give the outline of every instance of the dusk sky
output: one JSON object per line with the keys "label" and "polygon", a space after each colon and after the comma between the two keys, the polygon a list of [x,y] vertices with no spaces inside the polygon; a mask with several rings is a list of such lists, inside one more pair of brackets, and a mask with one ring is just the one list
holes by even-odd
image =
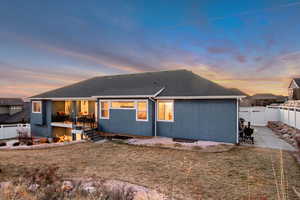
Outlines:
{"label": "dusk sky", "polygon": [[95,76],[150,71],[182,69],[187,69],[227,87],[240,89],[248,94],[263,93],[287,94],[287,88],[291,77],[300,77],[300,0],[235,0],[210,0],[186,1],[164,0],[92,1],[45,1],[37,0],[23,1],[2,0],[0,10],[0,97],[26,97]]}

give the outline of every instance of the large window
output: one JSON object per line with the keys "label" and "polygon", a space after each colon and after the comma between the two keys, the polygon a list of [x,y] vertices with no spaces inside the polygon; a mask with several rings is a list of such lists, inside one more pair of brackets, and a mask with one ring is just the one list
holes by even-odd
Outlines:
{"label": "large window", "polygon": [[32,101],[32,113],[41,113],[41,108],[42,106],[41,101]]}
{"label": "large window", "polygon": [[88,115],[89,109],[89,104],[88,100],[82,100],[80,101],[81,107],[80,106],[81,110],[80,108],[80,114],[84,115]]}
{"label": "large window", "polygon": [[109,119],[109,101],[100,101],[100,118],[105,119]]}
{"label": "large window", "polygon": [[158,101],[158,121],[174,121],[174,102],[172,101]]}
{"label": "large window", "polygon": [[72,109],[72,101],[65,101],[65,114],[68,115],[71,113]]}
{"label": "large window", "polygon": [[111,108],[116,109],[134,109],[135,107],[135,102],[133,101],[112,101],[111,104]]}
{"label": "large window", "polygon": [[148,119],[148,105],[147,101],[137,101],[136,120],[139,121],[147,121]]}

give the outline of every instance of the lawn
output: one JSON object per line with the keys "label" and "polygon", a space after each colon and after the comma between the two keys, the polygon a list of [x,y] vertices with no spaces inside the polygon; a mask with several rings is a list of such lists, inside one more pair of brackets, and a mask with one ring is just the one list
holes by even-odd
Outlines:
{"label": "lawn", "polygon": [[[161,147],[146,147],[108,142],[103,144],[89,143],[85,143],[53,148],[37,150],[20,150],[0,151],[0,182],[16,178],[24,171],[24,168],[36,168],[46,166],[59,166],[59,173],[66,177],[95,177],[121,180],[155,189],[175,199],[249,199],[249,194],[251,199],[276,199],[276,190],[274,177],[272,169],[272,160],[274,160],[275,168],[279,170],[280,151],[275,150],[247,147],[235,147],[229,151],[218,153],[190,151],[160,148]],[[289,199],[297,199],[291,188],[294,186],[300,191],[300,168],[289,152],[283,152],[284,166],[288,180],[289,189]]]}

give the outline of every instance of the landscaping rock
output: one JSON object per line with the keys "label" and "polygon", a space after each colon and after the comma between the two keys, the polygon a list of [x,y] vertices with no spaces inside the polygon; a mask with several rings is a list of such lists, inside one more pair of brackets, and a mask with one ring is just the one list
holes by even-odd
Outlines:
{"label": "landscaping rock", "polygon": [[85,182],[87,183],[83,183],[81,186],[81,190],[82,190],[89,193],[93,193],[97,191],[96,187],[93,185],[95,185],[94,182]]}
{"label": "landscaping rock", "polygon": [[28,188],[28,190],[32,192],[36,192],[37,190],[40,186],[37,184],[31,184]]}
{"label": "landscaping rock", "polygon": [[62,190],[67,192],[71,191],[74,187],[72,182],[70,181],[63,181],[61,188]]}
{"label": "landscaping rock", "polygon": [[290,135],[288,134],[283,134],[282,138],[283,137],[285,139],[286,139],[290,138]]}
{"label": "landscaping rock", "polygon": [[108,191],[109,191],[114,194],[120,196],[125,196],[129,198],[127,199],[140,200],[164,200],[165,198],[155,190],[151,190],[147,188],[129,183],[125,182],[118,181],[114,180],[109,180],[104,183],[105,190]]}
{"label": "landscaping rock", "polygon": [[5,191],[6,190],[10,189],[9,188],[10,186],[11,188],[12,184],[11,182],[0,182],[0,189]]}

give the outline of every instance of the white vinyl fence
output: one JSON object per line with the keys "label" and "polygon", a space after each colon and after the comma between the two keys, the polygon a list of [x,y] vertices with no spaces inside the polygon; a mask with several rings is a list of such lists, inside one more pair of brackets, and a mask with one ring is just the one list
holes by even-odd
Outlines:
{"label": "white vinyl fence", "polygon": [[259,126],[263,126],[267,125],[268,121],[280,121],[286,124],[296,128],[300,129],[300,108],[281,106],[269,106],[265,107],[240,107],[239,116],[240,118],[244,118],[247,122],[251,122],[252,125]]}
{"label": "white vinyl fence", "polygon": [[18,131],[25,131],[29,133],[30,135],[30,124],[9,124],[7,125],[0,125],[0,139],[7,139],[14,138],[18,136]]}

